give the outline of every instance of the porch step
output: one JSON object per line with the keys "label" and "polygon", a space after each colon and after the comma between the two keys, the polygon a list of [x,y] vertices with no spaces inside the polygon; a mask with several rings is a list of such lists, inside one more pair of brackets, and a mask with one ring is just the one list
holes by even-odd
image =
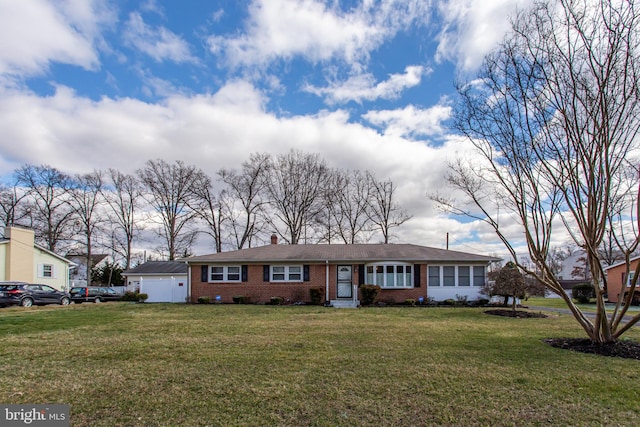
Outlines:
{"label": "porch step", "polygon": [[357,308],[359,305],[359,301],[350,299],[348,300],[331,300],[330,303],[334,308]]}

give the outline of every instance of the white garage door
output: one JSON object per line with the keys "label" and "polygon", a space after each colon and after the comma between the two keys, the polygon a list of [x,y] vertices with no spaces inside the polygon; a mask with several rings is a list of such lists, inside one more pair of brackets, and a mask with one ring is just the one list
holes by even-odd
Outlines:
{"label": "white garage door", "polygon": [[148,295],[147,302],[160,302],[185,303],[187,296],[187,279],[172,277],[171,278],[153,279],[143,279],[140,284],[140,292]]}

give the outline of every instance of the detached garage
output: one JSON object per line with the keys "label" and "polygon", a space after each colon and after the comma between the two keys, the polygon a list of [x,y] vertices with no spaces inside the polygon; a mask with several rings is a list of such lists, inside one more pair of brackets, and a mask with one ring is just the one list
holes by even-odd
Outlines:
{"label": "detached garage", "polygon": [[137,291],[148,294],[147,302],[157,302],[186,303],[188,295],[188,267],[186,263],[175,261],[151,261],[140,265],[132,269],[127,270],[122,274],[126,277],[127,291]]}

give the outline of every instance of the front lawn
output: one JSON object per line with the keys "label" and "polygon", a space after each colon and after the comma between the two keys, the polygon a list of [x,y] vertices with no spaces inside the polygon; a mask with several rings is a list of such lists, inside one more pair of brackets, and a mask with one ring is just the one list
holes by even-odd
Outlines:
{"label": "front lawn", "polygon": [[[516,319],[486,315],[476,308],[368,308],[356,310],[298,306],[292,307],[237,305],[178,305],[113,303],[63,307],[13,308],[0,310],[0,403],[70,403],[72,426],[230,426],[443,425],[640,425],[640,361],[601,357],[557,349],[540,342],[548,337],[583,337],[580,329],[570,316],[551,315],[546,319]],[[637,340],[640,336],[636,327],[629,336]]]}

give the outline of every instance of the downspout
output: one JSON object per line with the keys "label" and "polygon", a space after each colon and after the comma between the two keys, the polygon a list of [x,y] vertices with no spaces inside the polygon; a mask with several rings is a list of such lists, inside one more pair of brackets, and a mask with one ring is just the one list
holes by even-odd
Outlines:
{"label": "downspout", "polygon": [[330,305],[329,298],[329,262],[327,259],[325,262],[326,277],[325,286],[326,286],[325,293],[325,306],[329,306]]}
{"label": "downspout", "polygon": [[186,260],[185,263],[187,266],[188,278],[187,293],[187,297],[185,303],[187,303],[191,302],[191,269],[188,262]]}

